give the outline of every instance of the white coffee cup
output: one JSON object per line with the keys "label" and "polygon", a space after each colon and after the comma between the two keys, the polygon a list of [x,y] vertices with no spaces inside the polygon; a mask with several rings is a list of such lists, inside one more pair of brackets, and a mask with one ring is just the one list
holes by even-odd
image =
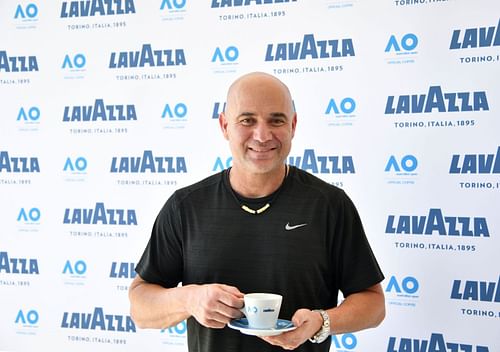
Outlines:
{"label": "white coffee cup", "polygon": [[244,306],[241,310],[246,317],[250,328],[261,329],[268,329],[273,328],[276,326],[282,302],[282,296],[277,294],[265,293],[250,293],[244,295]]}

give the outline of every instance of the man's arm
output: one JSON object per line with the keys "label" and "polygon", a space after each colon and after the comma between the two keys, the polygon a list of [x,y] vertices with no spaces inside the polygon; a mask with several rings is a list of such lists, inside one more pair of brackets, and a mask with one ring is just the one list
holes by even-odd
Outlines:
{"label": "man's arm", "polygon": [[[367,289],[347,296],[343,302],[337,307],[326,310],[330,319],[330,330],[331,334],[340,334],[357,331],[378,326],[385,317],[385,299],[381,284],[377,284]],[[314,312],[309,309],[299,309],[292,318],[292,320],[297,329],[280,335],[262,338],[273,345],[277,345],[287,349],[294,349],[305,342],[320,330],[324,320],[318,312]]]}
{"label": "man's arm", "polygon": [[337,307],[327,311],[330,317],[331,327],[332,334],[340,334],[357,331],[378,326],[383,320],[385,316],[385,299],[383,289],[379,283],[363,291],[351,294]]}
{"label": "man's arm", "polygon": [[139,328],[165,328],[173,326],[192,316],[202,325],[213,328],[222,328],[232,319],[241,317],[242,313],[238,310],[243,306],[243,294],[235,287],[219,284],[181,286],[173,288],[165,288],[159,285],[147,282],[137,275],[131,284],[129,290],[130,310],[132,319]]}

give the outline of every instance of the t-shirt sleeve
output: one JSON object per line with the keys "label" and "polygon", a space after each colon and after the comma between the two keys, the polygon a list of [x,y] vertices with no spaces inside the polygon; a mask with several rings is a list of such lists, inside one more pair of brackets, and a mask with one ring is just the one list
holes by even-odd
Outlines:
{"label": "t-shirt sleeve", "polygon": [[182,280],[183,264],[182,234],[180,217],[175,192],[167,201],[159,213],[154,223],[149,241],[135,270],[144,280],[168,288],[177,286]]}
{"label": "t-shirt sleeve", "polygon": [[352,293],[358,292],[368,288],[382,281],[384,277],[366,236],[359,214],[350,198],[342,191],[343,198],[338,202],[337,212],[335,227],[336,238],[335,243],[335,248],[333,257],[336,258],[337,278],[337,286],[342,292],[345,298]]}

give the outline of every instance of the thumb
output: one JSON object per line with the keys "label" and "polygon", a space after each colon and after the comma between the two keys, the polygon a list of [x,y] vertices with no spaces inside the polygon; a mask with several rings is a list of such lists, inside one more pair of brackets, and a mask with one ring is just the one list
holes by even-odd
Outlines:
{"label": "thumb", "polygon": [[298,327],[302,325],[307,321],[308,313],[311,312],[307,309],[300,309],[296,311],[291,320],[296,327]]}

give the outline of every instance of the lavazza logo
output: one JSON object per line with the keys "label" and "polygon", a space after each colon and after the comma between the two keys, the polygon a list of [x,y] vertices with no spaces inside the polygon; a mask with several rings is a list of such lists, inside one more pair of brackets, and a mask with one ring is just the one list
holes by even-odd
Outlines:
{"label": "lavazza logo", "polygon": [[[469,127],[477,125],[476,119],[471,117],[485,111],[489,111],[489,105],[486,91],[481,90],[475,91],[451,91],[445,90],[440,86],[430,86],[427,92],[411,94],[405,94],[397,96],[391,95],[387,97],[384,114],[388,116],[394,117],[400,120],[393,122],[395,128],[450,128]],[[439,114],[448,117],[447,119],[433,119]],[[452,119],[453,114],[457,116]]]}
{"label": "lavazza logo", "polygon": [[14,54],[5,50],[0,50],[0,85],[15,85],[30,84],[32,75],[39,72],[39,66],[37,56],[33,55],[24,55]]}
{"label": "lavazza logo", "polygon": [[315,149],[305,149],[302,156],[289,156],[288,160],[289,164],[296,167],[315,174],[354,174],[355,172],[353,157],[349,155],[342,156],[338,155],[316,155]]}
{"label": "lavazza logo", "polygon": [[121,134],[128,133],[129,126],[138,120],[138,114],[135,104],[113,104],[102,98],[96,98],[94,102],[88,105],[68,105],[64,107],[62,121],[66,126],[70,126],[69,131],[70,134],[88,135],[99,134]]}
{"label": "lavazza logo", "polygon": [[5,150],[0,152],[0,185],[27,185],[32,183],[32,175],[39,174],[41,169],[38,157],[30,156],[20,156],[11,154]]}
{"label": "lavazza logo", "polygon": [[218,119],[220,113],[224,111],[226,107],[226,103],[225,101],[223,102],[214,102],[214,107],[212,111],[212,119]]}
{"label": "lavazza logo", "polygon": [[439,5],[446,4],[448,0],[393,0],[390,2],[393,2],[395,6],[400,7],[408,7],[408,6],[414,9],[418,9],[417,8],[416,6],[420,5],[424,6]]}
{"label": "lavazza logo", "polygon": [[451,285],[451,290],[450,299],[456,302],[460,302],[461,306],[458,310],[465,316],[474,317],[478,317],[486,319],[496,319],[500,318],[500,310],[499,306],[500,300],[500,274],[495,281],[490,281],[454,279]]}
{"label": "lavazza logo", "polygon": [[114,73],[117,80],[122,81],[153,80],[174,79],[181,68],[187,65],[185,50],[181,48],[165,48],[153,45],[149,43],[145,43],[138,48],[127,51],[115,51],[111,52],[109,58],[108,69]]}
{"label": "lavazza logo", "polygon": [[386,235],[396,239],[394,243],[396,248],[422,250],[436,250],[445,251],[450,253],[463,252],[474,252],[478,250],[477,244],[490,238],[490,231],[486,217],[448,214],[439,208],[430,208],[426,214],[420,214],[402,215],[392,214],[388,215],[385,230]]}
{"label": "lavazza logo", "polygon": [[124,16],[134,15],[136,11],[134,0],[74,0],[72,1],[64,1],[61,3],[60,16],[61,20],[66,24],[66,29],[72,31],[101,30],[107,30],[120,29],[126,27],[127,23]]}
{"label": "lavazza logo", "polygon": [[457,54],[458,59],[461,64],[481,64],[496,63],[500,62],[500,18],[496,26],[489,24],[484,27],[475,27],[463,29],[454,29],[452,33],[449,48],[452,52]]}
{"label": "lavazza logo", "polygon": [[469,342],[455,341],[447,339],[444,334],[437,332],[432,332],[429,337],[421,338],[417,338],[393,336],[389,337],[387,352],[404,352],[411,351],[434,352],[457,351],[480,352],[488,352],[490,351],[488,346],[480,345],[476,345]]}
{"label": "lavazza logo", "polygon": [[216,10],[218,20],[226,22],[244,21],[265,20],[272,20],[277,18],[286,16],[290,6],[294,6],[297,0],[211,0],[211,9]]}
{"label": "lavazza logo", "polygon": [[108,208],[103,202],[96,202],[94,206],[90,208],[65,208],[63,216],[63,224],[70,227],[69,235],[73,237],[113,238],[125,238],[129,236],[127,231],[138,225],[137,215],[135,209]]}
{"label": "lavazza logo", "polygon": [[136,263],[132,262],[119,262],[113,261],[110,267],[109,278],[113,283],[116,290],[122,292],[127,293],[129,288],[129,284],[131,280],[135,278],[137,274],[135,270]]}
{"label": "lavazza logo", "polygon": [[297,41],[272,43],[267,44],[264,57],[264,61],[280,67],[278,68],[273,68],[273,73],[277,75],[309,73],[315,73],[338,72],[344,70],[344,65],[347,59],[356,55],[352,38],[318,38],[312,33],[302,35],[304,36]]}
{"label": "lavazza logo", "polygon": [[[305,149],[302,156],[288,156],[288,162],[289,164],[296,167],[315,174],[320,174],[325,181],[337,187],[343,187],[344,185],[341,179],[343,175],[354,174],[356,173],[355,169],[354,160],[351,155],[316,155],[315,149]],[[326,176],[335,176],[335,179],[326,179]]]}
{"label": "lavazza logo", "polygon": [[463,178],[457,183],[461,189],[477,190],[500,190],[500,146],[498,146],[496,152],[497,153],[462,154],[456,154],[452,155],[448,174]]}
{"label": "lavazza logo", "polygon": [[[90,343],[122,345],[126,345],[127,341],[126,337],[122,337],[117,334],[136,333],[136,327],[133,321],[129,315],[116,314],[102,307],[95,307],[89,311],[80,312],[68,311],[63,311],[60,327],[66,331],[70,331],[75,333],[75,335],[68,335],[67,338],[71,343]],[[86,332],[93,333],[86,336]],[[98,336],[96,332],[100,333]]]}
{"label": "lavazza logo", "polygon": [[[134,156],[112,156],[109,172],[114,176],[117,176],[117,184],[124,186],[132,186],[136,185],[143,186],[149,185],[154,186],[174,186],[178,183],[176,178],[166,179],[164,174],[171,175],[185,174],[188,172],[186,158],[183,156],[170,156],[160,155],[150,150],[144,150],[142,155]],[[126,180],[122,176],[127,176]]]}
{"label": "lavazza logo", "polygon": [[4,251],[0,251],[0,287],[28,287],[32,284],[32,280],[40,275],[39,262],[38,258],[26,257],[18,257],[17,255]]}

